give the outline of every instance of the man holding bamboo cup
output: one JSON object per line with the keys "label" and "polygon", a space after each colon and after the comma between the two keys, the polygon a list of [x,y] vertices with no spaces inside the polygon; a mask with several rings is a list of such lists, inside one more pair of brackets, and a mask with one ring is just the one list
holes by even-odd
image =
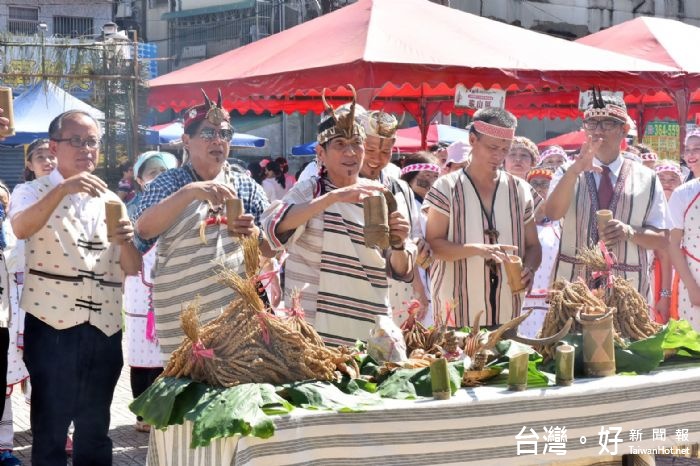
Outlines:
{"label": "man holding bamboo cup", "polygon": [[234,292],[217,278],[222,263],[229,269],[242,271],[244,266],[243,250],[239,237],[250,236],[258,239],[262,254],[270,258],[273,254],[259,226],[260,217],[268,203],[262,187],[248,176],[233,169],[227,162],[233,131],[229,114],[222,106],[221,92],[215,102],[204,93],[205,103],[191,108],[185,112],[183,142],[190,158],[180,167],[162,173],[148,185],[133,216],[136,226],[138,248],[145,252],[156,243],[157,264],[152,277],[156,326],[164,364],[183,341],[184,333],[180,324],[180,314],[183,306],[197,299],[199,319],[203,325],[219,316],[221,312],[234,298]]}
{"label": "man holding bamboo cup", "polygon": [[[501,170],[515,134],[516,119],[511,113],[499,108],[489,108],[476,111],[469,137],[472,153],[469,166],[439,178],[426,196],[423,209],[428,209],[426,238],[437,261],[431,270],[431,290],[436,321],[447,321],[450,326],[460,327],[472,324],[472,316],[486,309],[486,325],[493,326],[499,325],[519,315],[523,297],[521,293],[529,288],[541,260],[541,248],[534,219],[533,199],[530,186],[523,180]],[[455,317],[447,316],[447,307],[453,299],[455,306]]]}
{"label": "man holding bamboo cup", "polygon": [[591,104],[585,112],[583,125],[587,138],[576,160],[567,168],[561,167],[553,178],[545,208],[546,216],[553,220],[564,219],[560,244],[559,260],[554,275],[571,281],[580,276],[591,282],[591,271],[575,258],[580,249],[594,247],[601,239],[617,260],[611,267],[612,272],[631,281],[643,296],[649,296],[649,250],[660,249],[667,247],[667,235],[670,222],[667,205],[661,184],[654,171],[640,164],[623,158],[620,153],[620,143],[629,130],[625,102],[614,96],[604,96],[594,90]]}
{"label": "man holding bamboo cup", "polygon": [[[75,424],[73,458],[74,464],[111,464],[112,444],[108,436],[111,400],[122,368],[121,323],[123,274],[137,274],[142,259],[132,243],[133,228],[117,195],[108,190],[106,184],[92,173],[98,164],[101,133],[99,123],[88,113],[72,110],[57,116],[49,126],[49,150],[57,158],[57,167],[48,175],[17,186],[11,200],[9,216],[16,238],[26,240],[26,270],[21,306],[26,312],[24,339],[24,360],[32,381],[31,427],[33,435],[32,464],[66,464],[66,433],[71,422]],[[114,201],[119,215],[108,238],[105,202]]]}

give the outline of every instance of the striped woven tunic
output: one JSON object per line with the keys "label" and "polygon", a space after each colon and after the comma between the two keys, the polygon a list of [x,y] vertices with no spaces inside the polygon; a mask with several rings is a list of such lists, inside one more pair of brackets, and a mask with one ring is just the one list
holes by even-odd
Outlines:
{"label": "striped woven tunic", "polygon": [[[181,214],[178,221],[156,238],[146,241],[136,238],[140,250],[148,249],[157,238],[156,261],[150,282],[154,283],[153,294],[157,333],[164,363],[168,360],[172,352],[179,347],[185,337],[180,325],[180,312],[190,303],[197,300],[200,323],[203,325],[219,316],[223,309],[235,298],[233,290],[216,280],[222,264],[243,274],[243,252],[238,240],[229,235],[225,223],[206,226],[206,245],[199,238],[200,223],[208,217],[209,204],[201,201],[193,201]],[[188,184],[200,180],[189,165],[162,173],[148,186],[132,220],[136,220],[148,207],[159,202]],[[261,187],[248,176],[235,172],[225,165],[215,181],[233,186],[244,205],[245,211],[254,215],[256,224],[268,203]]]}
{"label": "striped woven tunic", "polygon": [[[364,220],[362,204],[336,203],[292,232],[281,235],[276,232],[277,227],[294,205],[309,202],[316,197],[335,188],[328,180],[313,177],[296,184],[281,201],[274,202],[263,215],[262,225],[273,248],[287,251],[289,255],[285,263],[285,302],[291,302],[291,295],[295,289],[301,291],[301,302],[307,321],[313,325],[328,345],[353,345],[357,339],[365,340],[374,324],[375,316],[390,314],[388,277],[411,282],[413,273],[406,276],[396,276],[392,274],[387,259],[391,250],[382,251],[374,248],[367,248],[364,244],[363,229]],[[371,183],[360,178],[359,183]]]}
{"label": "striped woven tunic", "polygon": [[[423,209],[429,208],[449,217],[447,240],[457,244],[477,243],[482,244],[498,243],[518,246],[517,254],[523,257],[525,241],[525,224],[534,221],[533,201],[529,186],[524,180],[500,170],[491,211],[488,216],[474,185],[464,169],[439,177],[425,198]],[[430,272],[434,314],[458,327],[472,325],[473,317],[480,311],[486,311],[486,325],[496,325],[501,324],[517,316],[522,303],[521,296],[511,292],[503,266],[495,267],[495,278],[490,278],[490,268],[483,257],[474,256],[467,259],[452,261],[435,261]],[[454,323],[447,315],[447,304],[454,299],[455,309]],[[495,293],[495,306],[491,306],[491,293]],[[490,236],[497,235],[495,242]]]}

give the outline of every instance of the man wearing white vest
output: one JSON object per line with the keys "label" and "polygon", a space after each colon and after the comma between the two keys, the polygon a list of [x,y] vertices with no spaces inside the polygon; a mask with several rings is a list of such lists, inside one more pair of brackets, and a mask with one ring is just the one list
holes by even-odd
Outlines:
{"label": "man wearing white vest", "polygon": [[12,198],[9,214],[15,235],[26,240],[26,272],[21,307],[26,310],[24,359],[32,381],[31,427],[33,435],[32,465],[66,465],[65,438],[71,420],[75,425],[73,463],[109,465],[112,461],[112,443],[108,436],[111,402],[122,365],[121,336],[122,274],[136,274],[140,266],[140,255],[132,243],[133,227],[126,217],[122,219],[114,238],[108,238],[105,217],[105,201],[120,201],[93,172],[99,160],[100,124],[90,115],[81,111],[68,111],[55,118],[49,126],[49,150],[57,157],[57,168],[48,175],[18,186]]}
{"label": "man wearing white vest", "polygon": [[[561,236],[559,257],[555,270],[555,278],[564,278],[571,281],[579,277],[590,280],[592,271],[585,268],[575,257],[582,248],[593,246],[603,239],[608,249],[617,259],[612,268],[613,273],[632,281],[633,285],[644,296],[648,296],[650,271],[648,251],[667,247],[667,235],[670,222],[666,201],[661,184],[654,171],[641,164],[622,158],[619,145],[629,129],[625,103],[619,98],[594,94],[593,102],[584,113],[583,127],[588,141],[582,146],[580,154],[571,165],[559,169],[552,180],[544,213],[552,220],[564,219]],[[613,218],[601,231],[597,228],[596,211],[602,209],[612,210]]]}

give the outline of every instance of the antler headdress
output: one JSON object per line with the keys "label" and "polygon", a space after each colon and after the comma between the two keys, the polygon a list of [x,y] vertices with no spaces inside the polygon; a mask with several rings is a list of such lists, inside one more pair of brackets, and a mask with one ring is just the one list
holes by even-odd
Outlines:
{"label": "antler headdress", "polygon": [[363,129],[357,122],[355,118],[357,108],[364,112],[363,108],[356,103],[356,92],[353,86],[348,84],[349,89],[352,91],[353,97],[351,102],[343,105],[334,110],[332,106],[327,101],[325,95],[326,89],[324,88],[322,92],[321,97],[324,107],[324,112],[321,117],[321,120],[318,126],[318,131],[317,140],[319,144],[323,144],[332,139],[339,137],[350,139],[355,136],[365,137],[365,133]]}
{"label": "antler headdress", "polygon": [[222,94],[221,89],[218,89],[218,95],[216,103],[211,100],[203,89],[201,89],[205,103],[193,107],[186,111],[184,121],[184,127],[186,128],[191,125],[205,119],[214,125],[218,126],[225,121],[230,121],[230,114],[222,107]]}

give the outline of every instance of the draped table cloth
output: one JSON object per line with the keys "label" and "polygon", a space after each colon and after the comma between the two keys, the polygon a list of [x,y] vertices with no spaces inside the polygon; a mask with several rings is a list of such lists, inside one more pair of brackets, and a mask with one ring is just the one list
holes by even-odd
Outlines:
{"label": "draped table cloth", "polygon": [[700,438],[700,367],[684,367],[635,376],[620,375],[596,379],[578,379],[571,387],[551,387],[511,393],[498,385],[459,390],[449,401],[438,401],[428,398],[409,400],[382,399],[382,403],[363,412],[342,413],[297,408],[288,415],[275,417],[276,432],[268,439],[238,436],[214,441],[207,447],[189,449],[192,423],[167,427],[165,431],[152,429],[148,457],[149,466],[233,465],[238,466],[315,464],[319,465],[418,465],[457,464],[480,465],[561,465],[621,464],[621,455],[634,453],[638,464],[653,464],[654,453],[696,457]]}

